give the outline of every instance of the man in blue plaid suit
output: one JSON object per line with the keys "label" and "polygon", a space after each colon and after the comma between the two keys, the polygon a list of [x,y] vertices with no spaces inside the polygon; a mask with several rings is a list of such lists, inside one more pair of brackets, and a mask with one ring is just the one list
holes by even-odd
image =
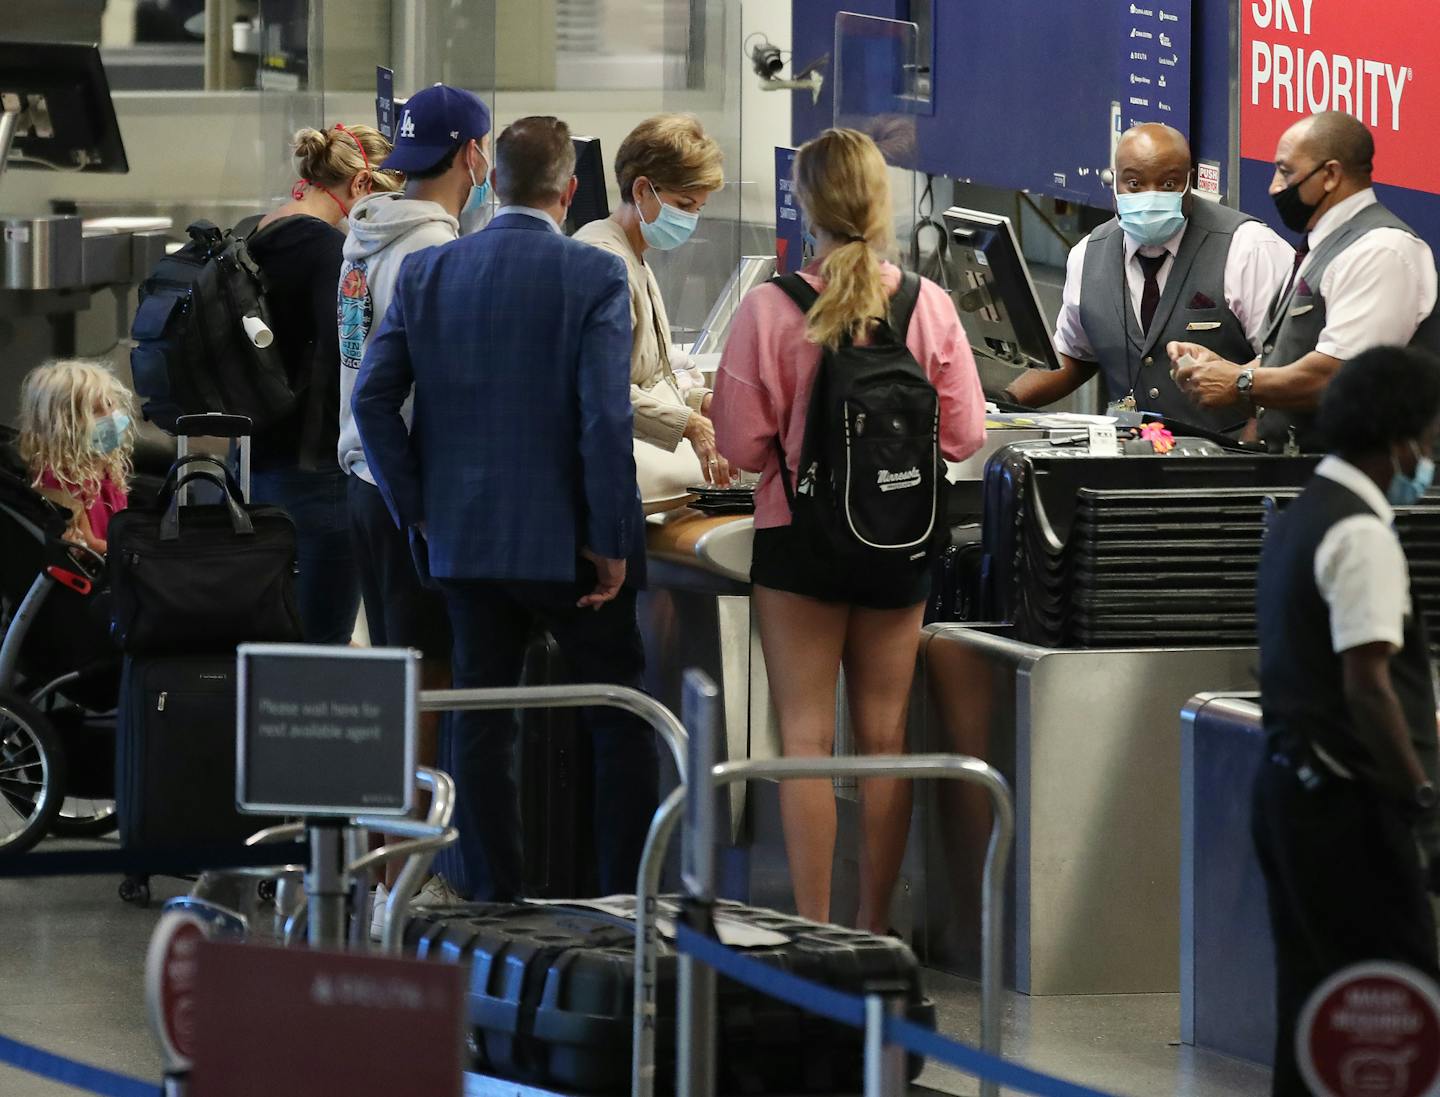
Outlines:
{"label": "man in blue plaid suit", "polygon": [[[636,618],[636,589],[643,578],[643,517],[633,461],[629,377],[632,334],[625,268],[616,256],[565,238],[559,227],[575,192],[573,148],[567,126],[554,118],[531,118],[516,121],[497,140],[493,179],[503,206],[486,230],[408,257],[401,269],[387,316],[366,351],[351,403],[367,460],[396,522],[410,532],[418,561],[444,593],[454,635],[453,668],[457,688],[511,686],[519,682],[527,642],[538,624],[555,636],[572,681],[640,686],[644,659]],[[515,723],[510,712],[470,712],[452,715],[449,756],[457,790],[461,893],[483,901],[516,899],[523,890],[521,826],[514,772]],[[595,751],[595,842],[600,894],[632,891],[648,822],[658,800],[655,737],[612,709],[584,713]],[[413,426],[406,428],[403,404],[414,385]]]}

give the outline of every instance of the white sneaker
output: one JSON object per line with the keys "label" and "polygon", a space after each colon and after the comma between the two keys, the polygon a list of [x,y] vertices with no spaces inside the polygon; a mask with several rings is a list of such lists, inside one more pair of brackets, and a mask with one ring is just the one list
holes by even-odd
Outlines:
{"label": "white sneaker", "polygon": [[433,875],[419,891],[412,902],[414,906],[441,907],[458,905],[467,902],[439,875]]}
{"label": "white sneaker", "polygon": [[385,921],[386,907],[390,893],[382,881],[376,887],[372,897],[372,911],[370,929],[370,937],[373,942],[378,942],[382,940]]}

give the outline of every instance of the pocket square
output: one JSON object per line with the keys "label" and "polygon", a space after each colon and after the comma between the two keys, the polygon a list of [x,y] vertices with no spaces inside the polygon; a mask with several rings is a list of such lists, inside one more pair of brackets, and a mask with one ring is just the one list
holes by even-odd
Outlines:
{"label": "pocket square", "polygon": [[1202,292],[1196,292],[1193,297],[1188,307],[1193,310],[1198,309],[1211,309],[1216,307],[1216,303],[1210,298]]}
{"label": "pocket square", "polygon": [[1295,296],[1300,297],[1309,297],[1313,296],[1313,292],[1304,278],[1300,277],[1297,282]]}

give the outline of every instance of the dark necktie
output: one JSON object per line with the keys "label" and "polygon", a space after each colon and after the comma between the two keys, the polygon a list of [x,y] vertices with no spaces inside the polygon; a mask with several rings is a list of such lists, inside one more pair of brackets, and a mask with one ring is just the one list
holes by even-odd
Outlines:
{"label": "dark necktie", "polygon": [[1294,265],[1292,274],[1297,273],[1304,261],[1308,255],[1310,248],[1308,234],[1295,249]]}
{"label": "dark necktie", "polygon": [[1158,278],[1159,272],[1170,255],[1166,252],[1156,256],[1137,255],[1136,257],[1141,265],[1145,278],[1141,301],[1141,313],[1140,317],[1142,332],[1148,334],[1152,322],[1160,301],[1161,293]]}

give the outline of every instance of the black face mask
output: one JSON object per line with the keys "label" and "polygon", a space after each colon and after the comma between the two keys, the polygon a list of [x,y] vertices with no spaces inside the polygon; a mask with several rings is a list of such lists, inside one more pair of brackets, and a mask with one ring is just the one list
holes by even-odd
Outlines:
{"label": "black face mask", "polygon": [[1303,178],[1291,184],[1280,192],[1272,196],[1276,209],[1285,227],[1295,233],[1305,233],[1311,219],[1321,203],[1307,203],[1300,196],[1300,188],[1328,165],[1328,161],[1322,163]]}

